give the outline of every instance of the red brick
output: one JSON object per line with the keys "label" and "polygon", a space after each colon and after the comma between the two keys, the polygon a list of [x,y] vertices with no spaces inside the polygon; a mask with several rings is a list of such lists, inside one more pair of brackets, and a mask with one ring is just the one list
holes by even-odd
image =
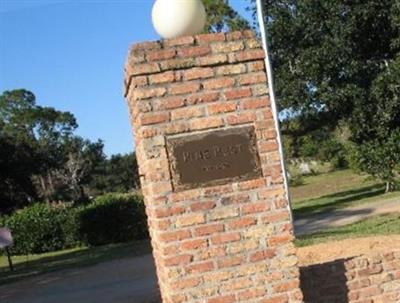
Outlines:
{"label": "red brick", "polygon": [[248,181],[243,181],[239,183],[238,182],[238,186],[239,190],[246,190],[253,189],[265,186],[265,179],[263,178],[258,178],[260,179],[255,179]]}
{"label": "red brick", "polygon": [[246,203],[250,201],[250,196],[247,194],[234,194],[236,195],[226,196],[220,199],[221,204],[224,205],[238,204],[242,204]]}
{"label": "red brick", "polygon": [[282,294],[282,295],[275,296],[264,300],[262,300],[258,303],[288,303],[288,298],[286,294]]}
{"label": "red brick", "polygon": [[225,233],[214,236],[211,239],[212,243],[216,245],[233,242],[239,241],[241,237],[239,232],[232,232],[230,233]]}
{"label": "red brick", "polygon": [[131,77],[130,82],[130,88],[135,88],[143,86],[147,86],[148,83],[147,78],[146,76],[139,76],[135,77]]}
{"label": "red brick", "polygon": [[149,99],[151,98],[164,96],[166,93],[166,89],[162,87],[157,87],[153,88],[138,88],[133,91],[133,99],[136,100],[142,100]]}
{"label": "red brick", "polygon": [[228,41],[239,40],[243,38],[242,31],[235,31],[231,32],[227,32],[226,35],[226,40]]}
{"label": "red brick", "polygon": [[240,85],[248,85],[262,83],[267,84],[267,78],[265,72],[255,72],[257,73],[253,73],[242,75],[240,76],[238,81]]}
{"label": "red brick", "polygon": [[158,41],[151,41],[149,42],[144,42],[136,43],[131,46],[132,51],[142,50],[159,49],[162,47]]}
{"label": "red brick", "polygon": [[199,188],[195,188],[197,189],[193,189],[179,192],[172,193],[169,197],[170,202],[177,202],[195,199],[201,196],[201,189]]}
{"label": "red brick", "polygon": [[[268,106],[270,104],[269,99],[268,97],[260,97],[262,98],[252,99],[248,99],[240,101],[241,109],[246,110],[252,109],[256,109]],[[273,114],[272,113],[271,109],[268,109],[269,113]]]}
{"label": "red brick", "polygon": [[242,210],[243,214],[248,214],[264,212],[270,209],[270,205],[268,202],[265,201],[259,202],[243,205]]}
{"label": "red brick", "polygon": [[190,130],[189,124],[185,121],[186,122],[175,122],[172,124],[167,125],[162,129],[164,134],[170,134],[168,135],[174,134],[186,132]]}
{"label": "red brick", "polygon": [[248,72],[253,72],[264,71],[265,73],[265,65],[264,61],[257,61],[253,62],[247,63]]}
{"label": "red brick", "polygon": [[233,125],[243,124],[253,122],[256,120],[256,116],[255,112],[249,112],[247,113],[240,113],[228,116],[227,119],[228,124]]}
{"label": "red brick", "polygon": [[149,51],[147,54],[147,60],[150,61],[156,61],[169,59],[174,58],[176,54],[176,50],[171,48],[172,49],[168,49]]}
{"label": "red brick", "polygon": [[211,51],[210,47],[208,46],[193,46],[195,47],[180,48],[178,52],[178,54],[179,56],[184,58],[191,57],[197,57],[204,56],[210,53]]}
{"label": "red brick", "polygon": [[195,239],[193,240],[189,240],[181,243],[181,249],[187,251],[194,250],[202,248],[206,248],[208,245],[208,243],[206,239]]}
{"label": "red brick", "polygon": [[217,204],[213,201],[206,201],[202,202],[196,202],[194,203],[190,206],[192,211],[197,212],[195,211],[208,210],[213,209],[216,205]]}
{"label": "red brick", "polygon": [[195,37],[196,41],[200,44],[205,43],[203,44],[207,44],[211,42],[220,41],[225,41],[225,34],[223,33],[213,33],[209,34],[202,34],[198,35]]}
{"label": "red brick", "polygon": [[[360,277],[369,276],[376,274],[382,273],[383,269],[382,265],[380,265],[376,264],[378,265],[374,265],[367,267],[369,268],[359,270],[358,273],[358,274]],[[400,267],[400,266],[398,267],[399,269]],[[399,263],[400,265],[400,262]]]}
{"label": "red brick", "polygon": [[182,37],[167,39],[163,41],[163,44],[165,48],[175,46],[189,45],[194,44],[194,37],[190,36],[182,36]]}
{"label": "red brick", "polygon": [[276,254],[276,250],[274,249],[265,249],[267,250],[258,251],[251,254],[249,258],[251,262],[257,262],[262,260],[269,259],[273,258]]}
{"label": "red brick", "polygon": [[191,236],[190,231],[186,230],[179,230],[177,231],[161,233],[160,238],[162,241],[169,242],[176,241],[190,238]]}
{"label": "red brick", "polygon": [[173,216],[184,213],[185,212],[185,208],[181,206],[173,206],[175,207],[161,208],[157,208],[155,211],[155,215],[157,218],[161,218]]}
{"label": "red brick", "polygon": [[205,109],[201,107],[186,107],[188,108],[183,108],[177,109],[171,112],[171,120],[189,119],[192,118],[197,117],[201,117],[205,115]]}
{"label": "red brick", "polygon": [[259,149],[258,149],[260,153],[269,152],[274,151],[279,149],[279,147],[276,141],[274,140],[270,140],[272,141],[268,141],[260,142],[259,145]]}
{"label": "red brick", "polygon": [[204,89],[209,90],[221,89],[222,88],[231,87],[234,85],[235,81],[235,79],[230,77],[224,77],[220,78],[217,78],[209,80],[208,80],[203,83]]}
{"label": "red brick", "polygon": [[199,227],[195,228],[194,233],[195,236],[202,236],[214,234],[220,232],[222,232],[224,229],[224,225],[222,224],[209,224],[211,225],[206,225]]}
{"label": "red brick", "polygon": [[164,113],[166,112],[162,113],[144,113],[140,115],[139,119],[139,123],[142,125],[149,125],[161,123],[169,121],[169,113]]}
{"label": "red brick", "polygon": [[267,241],[270,247],[274,247],[283,245],[288,243],[292,241],[293,239],[293,235],[291,234],[282,234],[284,235],[279,235],[270,237]]}
{"label": "red brick", "polygon": [[207,110],[210,115],[214,115],[215,114],[231,112],[235,111],[237,106],[235,102],[219,102],[207,106]]}
{"label": "red brick", "polygon": [[372,297],[378,295],[382,293],[382,290],[378,287],[380,286],[375,285],[368,288],[366,288],[359,290],[359,294],[361,298],[367,298]]}
{"label": "red brick", "polygon": [[236,256],[232,256],[234,257],[229,257],[222,259],[221,258],[218,262],[218,268],[223,268],[236,266],[242,264],[243,260],[242,257]]}
{"label": "red brick", "polygon": [[203,57],[196,58],[196,65],[201,66],[209,66],[218,65],[226,63],[228,63],[228,56],[225,54],[218,54],[214,55],[211,55]]}
{"label": "red brick", "polygon": [[191,265],[187,267],[186,268],[186,272],[191,273],[201,273],[210,271],[214,269],[214,263],[211,261],[206,261],[208,262],[204,262]]}
{"label": "red brick", "polygon": [[162,254],[164,254],[166,256],[171,255],[175,255],[179,253],[179,246],[175,244],[171,245],[170,245],[166,247],[163,247],[161,250]]}
{"label": "red brick", "polygon": [[173,59],[162,61],[158,63],[160,67],[160,71],[170,70],[179,69],[190,68],[195,66],[195,63],[193,59],[189,58],[176,58],[178,59]]}
{"label": "red brick", "polygon": [[216,75],[222,75],[220,76],[231,75],[242,74],[246,72],[246,65],[244,64],[238,64],[234,65],[226,65],[215,68],[216,70]]}
{"label": "red brick", "polygon": [[171,221],[168,219],[163,219],[165,220],[160,220],[155,222],[155,228],[159,229],[160,230],[164,230],[168,229],[171,225]]}
{"label": "red brick", "polygon": [[222,194],[226,194],[232,192],[233,190],[232,184],[226,184],[228,185],[217,186],[205,188],[203,193],[205,197],[212,196],[219,196]]}
{"label": "red brick", "polygon": [[128,74],[131,75],[137,75],[150,74],[155,73],[160,71],[160,66],[156,63],[147,63],[145,64],[139,64],[134,66],[129,69],[128,70]]}
{"label": "red brick", "polygon": [[250,97],[252,93],[250,88],[238,88],[240,89],[236,89],[225,91],[224,94],[225,98],[228,100],[245,98],[246,97]]}
{"label": "red brick", "polygon": [[251,299],[260,297],[264,295],[265,295],[266,291],[264,288],[253,288],[240,292],[238,295],[239,302],[240,301],[245,301]]}
{"label": "red brick", "polygon": [[190,255],[186,254],[188,255],[181,255],[168,258],[164,260],[164,265],[169,267],[170,266],[184,265],[189,263],[192,261],[193,257],[194,256]]}
{"label": "red brick", "polygon": [[200,84],[198,83],[189,82],[187,83],[182,83],[172,84],[169,89],[169,93],[173,95],[184,94],[192,93],[197,92],[200,88]]}
{"label": "red brick", "polygon": [[169,98],[164,98],[156,101],[154,106],[155,110],[164,110],[173,109],[177,108],[182,107],[185,105],[185,99],[182,97],[173,97]]}
{"label": "red brick", "polygon": [[227,53],[239,51],[244,49],[244,45],[243,41],[232,41],[228,42],[216,42],[211,45],[212,51],[214,53]]}
{"label": "red brick", "polygon": [[182,227],[196,225],[200,224],[205,222],[205,218],[204,214],[200,213],[191,213],[181,216],[179,216],[176,221],[176,224],[174,224],[178,227]]}
{"label": "red brick", "polygon": [[197,286],[201,283],[201,279],[199,278],[190,278],[186,279],[181,279],[171,285],[171,288],[175,290],[189,289]]}
{"label": "red brick", "polygon": [[172,295],[170,298],[170,303],[182,303],[186,302],[186,296],[182,294],[177,294],[179,295]]}
{"label": "red brick", "polygon": [[262,218],[263,223],[270,223],[284,221],[289,219],[289,214],[287,210],[284,210],[268,214]]}
{"label": "red brick", "polygon": [[183,80],[187,81],[200,79],[209,78],[213,76],[214,74],[214,72],[212,68],[194,68],[182,72],[183,74]]}
{"label": "red brick", "polygon": [[257,222],[256,218],[252,217],[243,217],[228,223],[228,227],[231,229],[237,229],[250,226],[255,225]]}
{"label": "red brick", "polygon": [[149,80],[151,84],[157,84],[174,82],[176,79],[175,72],[173,71],[169,71],[157,74],[156,74],[149,76]]}
{"label": "red brick", "polygon": [[245,37],[247,39],[251,39],[255,37],[256,37],[256,35],[254,31],[252,30],[244,30],[242,33],[244,38]]}
{"label": "red brick", "polygon": [[294,280],[290,281],[273,285],[273,288],[276,293],[287,292],[292,291],[290,290],[295,289],[299,287],[299,281],[297,280]]}
{"label": "red brick", "polygon": [[238,62],[253,61],[266,58],[265,57],[265,53],[263,49],[255,49],[251,50],[247,50],[235,53],[234,56],[234,62]]}
{"label": "red brick", "polygon": [[224,125],[224,120],[223,122],[222,118],[216,117],[208,117],[206,118],[200,118],[190,121],[190,129],[195,130],[199,130],[213,128],[220,127]]}
{"label": "red brick", "polygon": [[202,103],[206,103],[213,102],[219,99],[219,93],[217,92],[213,92],[211,93],[201,93],[193,94],[187,97],[186,101],[188,105],[194,105]]}
{"label": "red brick", "polygon": [[224,295],[226,296],[221,296],[210,299],[208,299],[207,303],[231,303],[236,302],[235,300],[235,296],[233,295]]}

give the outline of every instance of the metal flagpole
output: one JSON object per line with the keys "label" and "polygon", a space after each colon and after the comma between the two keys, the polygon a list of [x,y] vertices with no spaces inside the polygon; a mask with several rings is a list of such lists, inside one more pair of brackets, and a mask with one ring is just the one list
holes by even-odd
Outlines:
{"label": "metal flagpole", "polygon": [[257,9],[257,13],[259,26],[262,40],[262,44],[265,52],[265,61],[266,69],[268,80],[269,94],[271,103],[273,118],[275,123],[275,127],[277,131],[277,140],[279,148],[279,152],[281,157],[281,167],[283,175],[284,181],[284,185],[287,199],[289,203],[288,209],[289,207],[290,219],[293,225],[293,217],[292,212],[290,206],[291,202],[288,184],[288,179],[287,175],[285,162],[282,142],[280,129],[279,124],[278,114],[275,95],[272,72],[272,67],[269,54],[269,50],[267,38],[267,31],[265,25],[265,20],[263,12],[262,4],[262,0],[256,0]]}

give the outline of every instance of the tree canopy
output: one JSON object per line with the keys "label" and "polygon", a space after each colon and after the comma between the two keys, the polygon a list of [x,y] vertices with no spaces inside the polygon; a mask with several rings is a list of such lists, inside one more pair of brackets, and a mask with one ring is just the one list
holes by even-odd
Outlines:
{"label": "tree canopy", "polygon": [[206,31],[210,32],[233,31],[247,29],[250,27],[249,22],[237,13],[229,4],[229,0],[203,0],[206,9],[207,15],[207,20]]}
{"label": "tree canopy", "polygon": [[[400,127],[400,72],[400,2],[396,0],[333,0],[329,1],[319,0],[265,0],[263,4],[271,50],[278,104],[286,119],[283,125],[283,133],[297,137],[319,129],[331,131],[343,124],[350,130],[349,140],[357,147],[365,146],[364,151],[377,144],[388,145],[397,137],[396,133]],[[366,166],[360,163],[370,161],[369,168],[378,167],[372,164],[374,157],[363,157],[359,162],[359,167],[365,171]],[[378,154],[390,153],[392,149],[383,149]],[[254,0],[250,0],[251,7],[255,13]]]}
{"label": "tree canopy", "polygon": [[[72,113],[60,111],[50,107],[43,107],[36,104],[36,99],[33,93],[23,89],[11,91],[6,91],[0,97],[0,213],[6,213],[38,200],[49,202],[61,200],[65,201],[84,202],[90,195],[107,191],[127,191],[138,186],[138,177],[136,160],[133,154],[123,156],[117,155],[107,160],[103,152],[103,144],[101,140],[95,142],[76,136],[75,131],[78,126],[75,118]],[[100,180],[106,180],[103,184]]]}

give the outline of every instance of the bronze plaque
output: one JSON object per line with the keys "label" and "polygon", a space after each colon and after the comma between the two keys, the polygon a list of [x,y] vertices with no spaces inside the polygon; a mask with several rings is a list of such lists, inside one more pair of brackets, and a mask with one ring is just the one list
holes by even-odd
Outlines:
{"label": "bronze plaque", "polygon": [[235,181],[251,179],[262,176],[260,162],[257,147],[254,127],[248,126],[221,130],[212,131],[196,134],[170,138],[167,138],[167,148],[170,161],[174,190],[179,190],[212,185],[222,184]]}

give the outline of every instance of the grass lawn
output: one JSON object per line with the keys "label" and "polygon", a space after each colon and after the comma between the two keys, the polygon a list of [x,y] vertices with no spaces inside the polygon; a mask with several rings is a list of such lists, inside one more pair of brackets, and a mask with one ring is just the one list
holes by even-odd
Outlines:
{"label": "grass lawn", "polygon": [[290,191],[292,199],[292,205],[295,217],[311,215],[317,213],[327,212],[332,210],[366,203],[377,202],[398,197],[400,202],[400,192],[397,192],[385,194],[385,188],[384,184],[368,179],[367,176],[361,176],[349,170],[341,170],[330,173],[313,176],[304,177],[305,184],[299,186],[291,187]]}
{"label": "grass lawn", "polygon": [[392,213],[394,214],[383,215],[368,219],[341,227],[333,228],[314,234],[297,237],[295,244],[299,247],[336,240],[361,237],[375,235],[383,235],[400,234],[400,213]]}
{"label": "grass lawn", "polygon": [[80,267],[94,265],[106,261],[142,255],[147,254],[151,252],[149,241],[138,241],[136,242],[119,244],[107,245],[96,247],[83,247],[55,252],[36,255],[22,256],[16,256],[12,257],[15,270],[10,272],[6,256],[0,256],[0,285],[28,277],[64,269]]}

